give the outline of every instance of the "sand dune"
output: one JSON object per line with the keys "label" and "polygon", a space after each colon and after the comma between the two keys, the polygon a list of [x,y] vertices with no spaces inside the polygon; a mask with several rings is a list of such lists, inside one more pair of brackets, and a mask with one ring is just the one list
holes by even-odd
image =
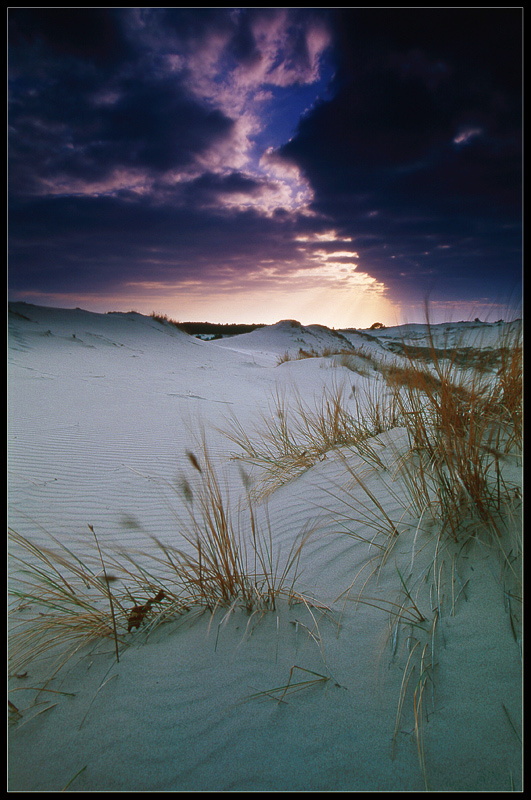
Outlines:
{"label": "sand dune", "polygon": [[[301,553],[296,591],[315,602],[291,604],[281,598],[274,610],[251,615],[237,603],[211,614],[197,608],[152,630],[142,626],[124,635],[117,664],[112,638],[86,646],[48,683],[54,662],[39,659],[17,669],[10,679],[10,699],[16,708],[10,728],[9,789],[15,791],[173,791],[496,791],[521,790],[521,643],[515,586],[490,538],[479,534],[458,542],[438,539],[441,520],[413,513],[396,470],[408,447],[403,427],[398,425],[371,438],[379,465],[369,464],[350,447],[331,448],[306,461],[255,503],[258,524],[270,531],[271,545],[281,564],[302,532],[312,532]],[[188,508],[182,487],[196,478],[188,453],[201,454],[202,430],[228,503],[245,534],[249,518],[238,508],[250,484],[262,476],[262,466],[235,460],[235,444],[224,433],[235,420],[246,431],[256,431],[279,410],[274,401],[282,396],[290,409],[298,396],[310,406],[342,389],[350,409],[363,402],[368,385],[385,387],[376,365],[403,354],[402,341],[429,346],[427,326],[415,325],[371,331],[340,331],[288,321],[211,343],[192,338],[170,324],[133,313],[99,314],[14,303],[9,305],[9,524],[18,534],[45,548],[54,537],[83,559],[94,550],[93,527],[103,548],[152,553],[154,538],[180,547]],[[449,323],[430,330],[436,347],[497,348],[511,326],[485,323]],[[502,478],[508,494],[506,536],[515,542],[521,530],[519,511],[520,461],[507,457]],[[380,565],[375,525],[390,520],[398,526],[396,542]],[[17,542],[11,544],[11,588],[20,582]],[[363,583],[379,564],[359,603],[357,574]],[[349,350],[359,359],[349,362],[330,353]],[[273,689],[290,685],[281,702]],[[398,620],[392,602],[408,609]],[[300,359],[300,350],[327,356]],[[14,610],[13,624],[27,612]],[[404,583],[412,590],[404,600]]]}

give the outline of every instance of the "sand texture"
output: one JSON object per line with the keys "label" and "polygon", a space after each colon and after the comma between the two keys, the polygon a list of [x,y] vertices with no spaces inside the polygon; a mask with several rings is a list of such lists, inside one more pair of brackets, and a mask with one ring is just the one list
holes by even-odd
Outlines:
{"label": "sand texture", "polygon": [[[297,567],[274,602],[251,608],[237,596],[213,609],[198,602],[154,625],[168,598],[150,607],[130,631],[122,618],[117,642],[111,632],[86,642],[57,670],[70,643],[63,638],[47,655],[10,664],[9,791],[501,791],[522,790],[521,527],[521,461],[513,453],[496,456],[498,530],[495,534],[463,503],[463,532],[449,536],[443,510],[414,506],[398,469],[411,455],[411,442],[400,419],[367,437],[371,456],[341,439],[315,453],[301,444],[298,459],[279,459],[275,469],[243,455],[226,430],[240,430],[259,440],[266,423],[280,421],[282,407],[295,425],[297,404],[313,409],[341,393],[346,407],[363,414],[371,388],[389,398],[382,371],[403,356],[403,341],[418,348],[430,347],[426,324],[365,331],[337,331],[287,320],[237,337],[208,342],[189,336],[172,325],[134,313],[99,314],[14,303],[9,307],[9,366],[8,459],[9,526],[16,535],[9,545],[10,633],[52,612],[25,598],[21,561],[35,561],[20,545],[25,540],[98,567],[97,542],[105,559],[134,554],[135,564],[149,563],[151,581],[129,587],[127,576],[118,575],[115,592],[141,606],[171,582],[167,564],[161,564],[160,583],[151,557],[167,548],[188,553],[193,544],[185,539],[193,514],[197,520],[205,474],[205,448],[235,530],[253,558],[249,537],[254,525],[265,534],[273,572],[279,573],[303,538]],[[475,348],[476,354],[494,351],[512,326],[486,323],[449,323],[431,328],[436,348]]]}

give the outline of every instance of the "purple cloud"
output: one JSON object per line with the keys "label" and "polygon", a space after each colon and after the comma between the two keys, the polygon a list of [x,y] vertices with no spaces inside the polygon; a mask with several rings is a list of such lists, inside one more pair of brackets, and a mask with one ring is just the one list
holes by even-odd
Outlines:
{"label": "purple cloud", "polygon": [[30,291],[73,297],[117,296],[131,286],[181,287],[200,286],[210,292],[232,281],[233,289],[299,286],[369,287],[400,299],[426,291],[425,277],[438,281],[442,292],[497,294],[509,279],[518,284],[521,258],[521,18],[517,9],[117,9],[10,9],[9,14],[9,94],[10,288],[19,297]]}

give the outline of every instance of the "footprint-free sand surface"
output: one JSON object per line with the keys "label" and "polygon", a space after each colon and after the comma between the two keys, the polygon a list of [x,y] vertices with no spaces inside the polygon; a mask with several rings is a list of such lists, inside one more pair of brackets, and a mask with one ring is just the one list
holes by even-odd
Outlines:
{"label": "footprint-free sand surface", "polygon": [[[313,605],[280,599],[274,610],[251,615],[237,603],[212,614],[197,608],[153,629],[142,625],[122,637],[118,663],[112,638],[85,647],[49,681],[53,660],[31,661],[10,675],[10,699],[15,708],[9,728],[9,791],[205,791],[505,791],[522,789],[522,660],[515,592],[495,546],[481,534],[437,554],[438,575],[430,574],[441,520],[406,513],[395,467],[405,446],[403,429],[397,427],[377,435],[381,466],[370,468],[349,448],[330,451],[255,502],[258,521],[270,530],[272,546],[281,563],[303,532],[310,534],[302,550],[295,589]],[[14,303],[9,306],[8,494],[10,527],[42,548],[59,541],[82,558],[94,545],[90,524],[103,548],[148,553],[154,538],[179,548],[187,502],[180,489],[193,471],[188,453],[199,453],[204,438],[233,513],[260,472],[235,458],[235,444],[223,433],[234,419],[250,433],[275,412],[274,397],[303,398],[309,405],[341,385],[352,403],[382,377],[372,364],[393,358],[403,335],[418,346],[427,344],[424,324],[373,331],[336,331],[285,321],[247,334],[215,341],[199,341],[167,323],[134,313],[99,314]],[[363,590],[375,602],[356,602],[365,579],[373,572],[378,549],[370,544],[376,512],[363,523],[354,511],[369,500],[352,476],[358,473],[400,532],[390,554]],[[449,322],[432,328],[438,345],[496,347],[503,325]],[[397,621],[386,604],[403,598],[403,579],[423,612],[423,625]],[[342,348],[360,348],[373,359],[347,362],[336,355],[297,359],[298,351],[329,352]],[[508,460],[504,479],[517,498],[521,481],[521,464]],[[508,511],[508,537],[522,529],[516,500]],[[11,544],[10,587],[17,587],[17,546]],[[422,688],[422,706],[415,717],[415,691]]]}

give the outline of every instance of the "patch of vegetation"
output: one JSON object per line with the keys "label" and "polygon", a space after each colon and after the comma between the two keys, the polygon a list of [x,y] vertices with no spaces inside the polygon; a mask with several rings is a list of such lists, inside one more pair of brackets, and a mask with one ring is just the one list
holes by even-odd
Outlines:
{"label": "patch of vegetation", "polygon": [[265,324],[243,324],[196,322],[184,322],[176,321],[170,318],[165,314],[159,314],[152,312],[151,317],[160,323],[172,325],[192,336],[207,335],[213,338],[219,338],[227,336],[233,336],[254,331],[265,326]]}
{"label": "patch of vegetation", "polygon": [[295,589],[300,555],[309,532],[303,529],[284,560],[274,549],[271,529],[259,523],[249,496],[246,510],[234,514],[219,481],[205,443],[200,456],[190,452],[188,456],[196,479],[184,480],[181,488],[188,512],[188,522],[180,530],[177,544],[162,542],[154,538],[152,550],[136,554],[128,550],[103,551],[93,527],[88,526],[93,536],[93,549],[85,543],[83,558],[51,536],[50,548],[39,545],[14,531],[8,532],[12,546],[11,561],[19,569],[10,586],[10,595],[16,601],[11,613],[10,662],[12,673],[18,673],[34,660],[50,655],[57,657],[56,671],[88,644],[104,639],[113,639],[118,662],[120,649],[127,646],[134,629],[149,629],[194,610],[243,609],[250,614],[274,610],[281,597],[289,603],[300,602],[309,607],[315,602]]}

